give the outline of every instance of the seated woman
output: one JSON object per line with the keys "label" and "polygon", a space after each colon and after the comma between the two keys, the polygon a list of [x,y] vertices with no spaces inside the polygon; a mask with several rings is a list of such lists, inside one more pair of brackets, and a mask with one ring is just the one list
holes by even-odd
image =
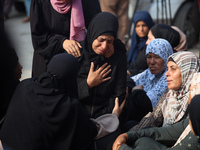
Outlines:
{"label": "seated woman", "polygon": [[194,74],[195,73],[199,72],[199,60],[197,56],[191,52],[187,51],[183,51],[172,54],[168,59],[168,70],[166,73],[167,81],[169,90],[164,93],[164,94],[157,105],[153,110],[153,112],[149,112],[145,117],[143,117],[139,124],[131,128],[130,130],[136,130],[147,127],[168,126],[176,123],[187,116],[186,112],[188,104],[190,87],[191,85],[191,81]]}
{"label": "seated woman", "polygon": [[156,24],[158,25],[154,25],[150,30],[148,34],[148,40],[146,42],[147,46],[148,44],[148,43],[157,38],[162,38],[167,40],[171,45],[174,50],[174,52],[177,52],[174,48],[178,46],[180,41],[180,36],[179,32],[174,29],[170,26],[166,24]]}
{"label": "seated woman", "polygon": [[47,71],[37,78],[31,78],[21,81],[14,94],[10,103],[5,120],[0,133],[0,139],[4,149],[10,148],[16,150],[42,150],[40,149],[49,150],[85,150],[94,149],[93,145],[94,139],[102,138],[104,136],[116,130],[119,124],[118,116],[123,108],[124,102],[119,108],[118,103],[118,99],[115,100],[116,104],[112,112],[114,114],[107,114],[96,119],[90,119],[85,112],[76,96],[77,96],[76,81],[76,76],[79,68],[79,64],[76,58],[71,55],[66,53],[54,55],[47,67]]}
{"label": "seated woman", "polygon": [[178,32],[180,36],[180,40],[178,45],[175,47],[174,48],[175,51],[186,51],[187,49],[187,38],[185,34],[185,33],[182,32],[179,28],[175,26],[171,26],[171,28],[172,28]]}
{"label": "seated woman", "polygon": [[167,87],[167,83],[165,74],[167,70],[167,59],[173,52],[173,50],[169,42],[163,39],[156,39],[152,41],[147,45],[146,54],[147,61],[148,67],[145,71],[137,75],[132,77],[133,81],[134,81],[136,86],[134,87],[133,87],[132,91],[129,95],[127,101],[128,102],[127,113],[125,116],[127,119],[124,121],[126,122],[130,120],[140,121],[148,112],[152,111],[152,107],[153,109],[157,104]]}
{"label": "seated woman", "polygon": [[200,74],[196,74],[198,75],[194,75],[194,76],[191,87],[193,87],[192,92],[191,94],[190,92],[191,101],[192,102],[188,101],[189,105],[188,109],[189,113],[189,118],[185,119],[178,123],[165,127],[157,127],[144,129],[137,131],[130,131],[126,133],[120,135],[115,141],[113,145],[113,150],[122,150],[120,149],[127,150],[137,149],[148,150],[166,150],[164,149],[171,150],[169,149],[176,150],[195,150],[200,149],[200,115],[199,117],[200,109],[200,95],[195,95],[200,93],[199,89],[200,87]]}
{"label": "seated woman", "polygon": [[[166,24],[156,24],[158,25],[154,25],[149,31],[148,34],[148,38],[146,42],[146,45],[148,45],[150,41],[151,41],[157,38],[161,38],[167,40],[171,45],[174,51],[175,52],[176,52],[175,48],[180,45],[180,37],[179,32],[174,29],[170,26]],[[147,67],[142,69],[144,70],[148,68],[146,61],[145,50],[146,52],[146,46],[143,50],[143,52],[139,53],[138,56],[137,61],[136,59],[135,63],[132,67],[133,70],[136,66],[135,65],[137,65],[140,70],[141,63],[142,65]],[[137,74],[131,74],[132,76],[138,74],[138,72],[134,72]]]}
{"label": "seated woman", "polygon": [[80,49],[82,55],[78,59],[80,66],[81,66],[78,75],[77,79],[78,83],[78,96],[80,101],[84,107],[89,116],[93,118],[99,117],[101,114],[111,113],[115,103],[115,98],[118,97],[120,104],[124,100],[126,93],[126,52],[125,45],[118,39],[116,39],[118,28],[118,21],[116,17],[112,14],[108,12],[101,12],[94,17],[89,26],[86,36],[85,40],[81,42],[82,49]]}
{"label": "seated woman", "polygon": [[16,52],[12,45],[12,43],[9,37],[5,31],[2,32],[0,36],[0,45],[1,53],[0,60],[0,64],[2,64],[0,68],[1,72],[0,77],[2,79],[1,83],[0,98],[0,127],[1,129],[6,113],[7,109],[9,105],[10,101],[17,86],[19,84],[22,72],[22,68],[23,68],[20,63]]}
{"label": "seated woman", "polygon": [[144,56],[145,54],[146,45],[145,44],[147,40],[147,36],[150,29],[154,24],[154,23],[150,15],[147,11],[139,11],[134,14],[133,23],[134,23],[134,27],[131,39],[131,46],[128,52],[127,57],[127,74],[130,75],[134,75],[139,73],[143,71],[148,68],[147,63],[146,65],[146,60],[142,59],[142,61],[140,55]]}

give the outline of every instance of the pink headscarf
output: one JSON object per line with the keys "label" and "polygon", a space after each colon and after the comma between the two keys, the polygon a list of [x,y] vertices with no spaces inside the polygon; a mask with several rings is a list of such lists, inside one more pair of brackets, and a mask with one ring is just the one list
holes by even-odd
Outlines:
{"label": "pink headscarf", "polygon": [[173,48],[177,51],[186,51],[187,49],[187,40],[186,36],[179,28],[175,26],[171,26],[172,28],[178,32],[179,32],[180,37],[180,41],[178,45],[179,46],[177,46]]}
{"label": "pink headscarf", "polygon": [[81,0],[71,0],[68,2],[64,2],[61,0],[52,0],[50,1],[53,8],[58,12],[62,14],[65,14],[69,12],[71,8],[71,13],[70,30],[70,40],[75,40],[80,42],[80,41],[84,40],[85,36],[85,24],[83,12]]}

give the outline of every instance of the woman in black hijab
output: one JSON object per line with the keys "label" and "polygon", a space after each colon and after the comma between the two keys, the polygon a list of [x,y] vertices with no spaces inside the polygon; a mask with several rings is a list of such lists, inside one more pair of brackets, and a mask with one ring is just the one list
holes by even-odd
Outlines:
{"label": "woman in black hijab", "polygon": [[23,68],[19,62],[19,59],[10,39],[6,32],[3,29],[2,32],[0,34],[0,48],[1,52],[0,59],[0,64],[2,64],[0,67],[1,72],[0,75],[1,81],[0,100],[0,127],[1,129],[8,106],[15,90],[20,81],[21,76],[22,72],[22,68]]}
{"label": "woman in black hijab", "polygon": [[[148,45],[149,42],[156,38],[162,38],[167,40],[171,45],[173,49],[177,46],[179,45],[180,40],[180,36],[179,32],[174,29],[170,26],[166,24],[156,24],[158,25],[154,25],[149,32],[148,37],[148,39],[146,43]],[[175,49],[174,52],[177,52]]]}
{"label": "woman in black hijab", "polygon": [[9,106],[5,120],[0,135],[1,142],[4,148],[7,146],[15,150],[38,150],[42,149],[51,150],[82,150],[89,149],[92,143],[94,138],[97,134],[97,126],[88,118],[87,114],[83,111],[80,102],[73,96],[77,93],[71,90],[73,85],[76,85],[76,77],[79,67],[77,60],[72,55],[66,54],[58,54],[51,60],[47,67],[47,72],[42,74],[39,78],[32,78],[21,81],[14,94]]}
{"label": "woman in black hijab", "polygon": [[119,98],[120,103],[124,100],[125,96],[126,80],[126,52],[125,45],[118,39],[116,39],[116,35],[118,30],[118,22],[117,18],[113,14],[106,12],[101,12],[94,17],[90,23],[86,36],[85,40],[81,42],[82,47],[81,51],[81,55],[78,59],[81,67],[78,74],[78,93],[79,99],[85,108],[89,116],[95,118],[103,114],[111,113],[115,103],[115,97]]}

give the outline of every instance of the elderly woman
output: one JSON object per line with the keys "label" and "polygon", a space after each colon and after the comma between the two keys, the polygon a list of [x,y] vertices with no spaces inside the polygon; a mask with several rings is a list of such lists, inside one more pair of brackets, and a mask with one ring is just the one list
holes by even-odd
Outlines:
{"label": "elderly woman", "polygon": [[[189,104],[188,109],[189,115],[189,119],[184,119],[178,123],[174,124],[170,126],[158,128],[159,127],[150,128],[137,131],[131,131],[123,134],[118,137],[115,142],[113,146],[113,150],[123,149],[124,150],[140,149],[151,150],[166,150],[164,149],[171,150],[193,150],[200,149],[200,117],[199,115],[200,111],[199,106],[200,108],[200,95],[199,87],[200,89],[200,75],[199,73],[195,73],[193,78],[191,82],[190,93],[190,97],[188,103]],[[125,144],[130,143],[127,145]]]}
{"label": "elderly woman", "polygon": [[131,128],[131,130],[136,130],[147,127],[160,126],[168,126],[176,123],[187,116],[186,112],[188,104],[190,87],[192,78],[193,77],[195,73],[199,72],[199,60],[197,56],[191,52],[181,51],[183,52],[179,52],[175,53],[168,58],[168,70],[166,73],[167,81],[169,90],[166,91],[155,108],[154,108],[153,112],[148,113],[140,122],[139,124]]}
{"label": "elderly woman", "polygon": [[113,14],[106,12],[101,12],[94,17],[89,26],[86,36],[85,40],[81,43],[82,49],[80,49],[81,55],[78,59],[81,67],[78,74],[78,93],[79,99],[84,107],[89,116],[95,118],[103,114],[107,113],[111,113],[115,103],[115,98],[118,96],[120,103],[124,100],[126,93],[126,52],[125,45],[118,39],[116,39],[118,28],[118,22],[117,18]]}
{"label": "elderly woman", "polygon": [[[166,24],[156,24],[158,25],[154,25],[150,30],[149,28],[148,37],[146,41],[146,45],[148,45],[150,41],[151,41],[157,38],[161,38],[167,40],[171,45],[174,51],[175,52],[176,52],[175,48],[180,44],[180,37],[179,32],[174,29],[170,26]],[[147,69],[149,67],[146,64],[146,60],[145,51],[147,49],[144,49],[143,52],[140,52],[136,61],[132,67],[133,69],[138,68],[137,70],[139,70],[143,69],[143,70]],[[141,68],[142,64],[141,66],[142,63],[144,67],[146,65],[146,67]],[[137,72],[135,71],[135,73],[139,73]],[[136,74],[131,74],[134,75]]]}
{"label": "elderly woman", "polygon": [[147,45],[146,54],[147,61],[148,67],[145,71],[137,75],[132,77],[133,81],[134,81],[136,86],[134,87],[133,87],[132,91],[128,97],[127,102],[128,100],[127,114],[124,116],[127,118],[125,122],[126,122],[130,120],[140,121],[148,112],[152,111],[152,107],[153,109],[157,104],[167,87],[167,84],[165,75],[167,68],[167,59],[173,52],[173,50],[169,42],[163,39],[155,39]]}
{"label": "elderly woman", "polygon": [[148,38],[147,36],[149,31],[154,24],[154,23],[150,15],[147,11],[139,11],[134,14],[133,22],[135,26],[134,27],[133,33],[131,39],[131,46],[128,52],[127,57],[127,74],[130,75],[134,75],[143,71],[148,68],[147,63],[146,65],[146,60],[141,59],[145,54],[146,45],[145,44]]}

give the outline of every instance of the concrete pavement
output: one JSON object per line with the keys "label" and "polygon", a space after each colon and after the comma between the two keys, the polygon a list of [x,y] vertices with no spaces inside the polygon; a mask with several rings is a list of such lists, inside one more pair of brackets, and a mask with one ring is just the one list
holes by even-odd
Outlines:
{"label": "concrete pavement", "polygon": [[13,43],[19,58],[19,61],[23,67],[21,80],[31,77],[32,59],[33,54],[33,50],[30,31],[30,22],[24,23],[22,23],[22,21],[26,15],[25,13],[20,13],[17,11],[16,11],[14,7],[13,8],[10,15],[9,14],[9,19],[4,22],[5,24],[5,28],[10,36],[11,39]]}

